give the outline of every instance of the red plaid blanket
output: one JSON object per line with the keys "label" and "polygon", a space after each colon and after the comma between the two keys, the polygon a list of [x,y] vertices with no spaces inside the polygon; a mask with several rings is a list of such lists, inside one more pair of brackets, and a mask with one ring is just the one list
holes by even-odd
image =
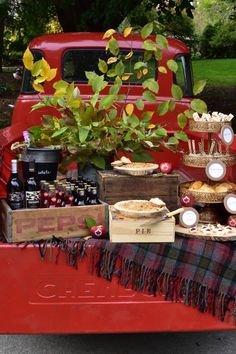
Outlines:
{"label": "red plaid blanket", "polygon": [[[53,239],[52,243],[58,250],[58,257],[62,249],[71,265],[77,267],[79,258],[87,254],[89,258],[90,271],[112,282],[112,277],[117,276],[121,285],[138,291],[151,293],[155,296],[157,292],[165,295],[166,300],[180,301],[197,308],[203,312],[209,312],[223,320],[227,317],[233,316],[236,321],[236,242],[217,242],[177,237],[175,243],[135,244],[125,244],[111,243],[107,240],[100,240],[90,239],[86,241]],[[44,242],[44,247],[40,246],[41,254],[46,248]]]}
{"label": "red plaid blanket", "polygon": [[218,317],[223,321],[227,315],[232,316],[236,319],[236,242],[217,242],[177,237],[175,243],[135,244],[115,244],[108,241],[91,239],[84,244],[85,250],[88,245],[93,246],[89,255],[91,268],[92,271],[110,281],[114,275],[118,276],[121,285],[139,291],[151,293],[155,296],[157,292],[165,295],[166,300],[179,301],[184,301],[185,304],[198,308],[202,312],[209,312]]}

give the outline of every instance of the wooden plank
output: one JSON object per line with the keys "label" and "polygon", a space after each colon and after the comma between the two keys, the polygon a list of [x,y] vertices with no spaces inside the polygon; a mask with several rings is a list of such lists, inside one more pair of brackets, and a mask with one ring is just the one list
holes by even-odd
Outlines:
{"label": "wooden plank", "polygon": [[133,176],[123,175],[113,171],[98,171],[97,178],[99,189],[99,198],[107,203],[111,205],[123,200],[138,199],[149,199],[154,197],[158,197],[165,201],[169,209],[176,209],[178,202],[178,195],[179,175],[175,174],[172,174],[164,176],[153,175],[141,176]]}
{"label": "wooden plank", "polygon": [[5,200],[0,200],[1,219],[1,223],[2,231],[3,236],[11,242],[12,238],[12,211],[10,207],[8,205]]}
{"label": "wooden plank", "polygon": [[86,217],[91,217],[99,224],[106,225],[106,213],[107,205],[103,203],[98,205],[88,206],[61,208],[35,209],[29,209],[11,210],[5,201],[4,207],[2,209],[4,235],[8,242],[17,242],[44,239],[49,239],[53,236],[65,238],[74,237],[85,236],[89,234],[88,229],[84,221]]}
{"label": "wooden plank", "polygon": [[173,217],[169,219],[150,226],[143,226],[143,223],[152,220],[151,218],[141,218],[137,219],[124,217],[114,210],[112,206],[109,206],[109,228],[110,240],[111,242],[134,243],[163,242],[174,242],[175,238],[175,220]]}

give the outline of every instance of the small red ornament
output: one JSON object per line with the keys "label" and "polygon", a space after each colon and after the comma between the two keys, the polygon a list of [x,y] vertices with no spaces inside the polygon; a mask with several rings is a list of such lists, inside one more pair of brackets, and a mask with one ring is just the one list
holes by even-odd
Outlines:
{"label": "small red ornament", "polygon": [[234,215],[232,215],[228,217],[227,224],[228,225],[232,227],[236,227],[236,216]]}
{"label": "small red ornament", "polygon": [[173,163],[167,162],[164,162],[160,163],[160,170],[162,173],[167,174],[171,172],[173,167],[172,164]]}
{"label": "small red ornament", "polygon": [[102,238],[106,238],[107,233],[106,232],[105,227],[102,225],[97,225],[90,228],[90,234],[93,238],[102,239]]}
{"label": "small red ornament", "polygon": [[189,207],[193,206],[194,202],[194,200],[193,196],[189,194],[190,195],[183,195],[180,197],[180,201],[181,205],[185,207]]}

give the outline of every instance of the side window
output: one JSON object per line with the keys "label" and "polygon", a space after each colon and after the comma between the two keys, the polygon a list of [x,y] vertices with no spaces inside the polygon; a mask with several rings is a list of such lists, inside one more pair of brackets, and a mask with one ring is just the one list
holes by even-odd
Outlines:
{"label": "side window", "polygon": [[[31,81],[32,76],[31,75],[30,71],[26,69],[24,69],[23,76],[22,84],[21,89],[21,93],[28,94],[32,94],[39,93],[33,89]],[[36,61],[41,59],[43,56],[44,55],[40,52],[32,49],[31,51],[32,51],[34,58]]]}
{"label": "side window", "polygon": [[174,77],[174,80],[176,84],[180,86],[183,92],[185,98],[186,97],[193,97],[193,92],[192,85],[193,87],[192,74],[192,70],[190,56],[188,55],[182,55],[182,54],[175,57],[175,61],[176,61],[178,65],[178,69]]}
{"label": "side window", "polygon": [[[73,49],[66,52],[63,57],[62,64],[62,77],[64,80],[69,82],[86,83],[87,81],[85,74],[84,75],[85,71],[93,71],[100,75],[101,73],[98,68],[98,58],[107,61],[110,55],[106,53],[103,49]],[[133,67],[135,63],[139,61],[143,61],[143,51],[139,50],[134,52],[132,59],[126,62],[124,61],[125,68],[125,72],[133,72]],[[153,78],[157,79],[157,62],[154,60],[148,62],[148,73],[143,77],[143,81],[148,78]],[[141,84],[142,80],[138,80],[134,75],[130,76],[129,80],[125,81],[124,84],[134,83],[135,84]],[[129,52],[124,50],[121,53],[125,55]],[[112,82],[112,78],[105,78],[108,79]]]}

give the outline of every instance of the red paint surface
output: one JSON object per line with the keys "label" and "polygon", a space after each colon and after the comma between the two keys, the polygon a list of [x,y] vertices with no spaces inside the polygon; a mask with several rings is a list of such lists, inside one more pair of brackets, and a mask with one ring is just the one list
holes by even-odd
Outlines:
{"label": "red paint surface", "polygon": [[141,294],[119,286],[115,280],[108,282],[89,273],[86,257],[76,270],[65,264],[64,254],[60,255],[59,264],[50,263],[49,259],[41,260],[37,249],[30,246],[25,249],[21,249],[14,245],[1,244],[0,249],[1,254],[0,261],[0,280],[1,284],[0,301],[1,318],[0,323],[0,333],[113,333],[138,332],[188,331],[231,330],[236,328],[232,323],[221,322],[209,314],[202,314],[197,310],[179,303],[166,302],[162,296],[154,297],[149,295]]}

